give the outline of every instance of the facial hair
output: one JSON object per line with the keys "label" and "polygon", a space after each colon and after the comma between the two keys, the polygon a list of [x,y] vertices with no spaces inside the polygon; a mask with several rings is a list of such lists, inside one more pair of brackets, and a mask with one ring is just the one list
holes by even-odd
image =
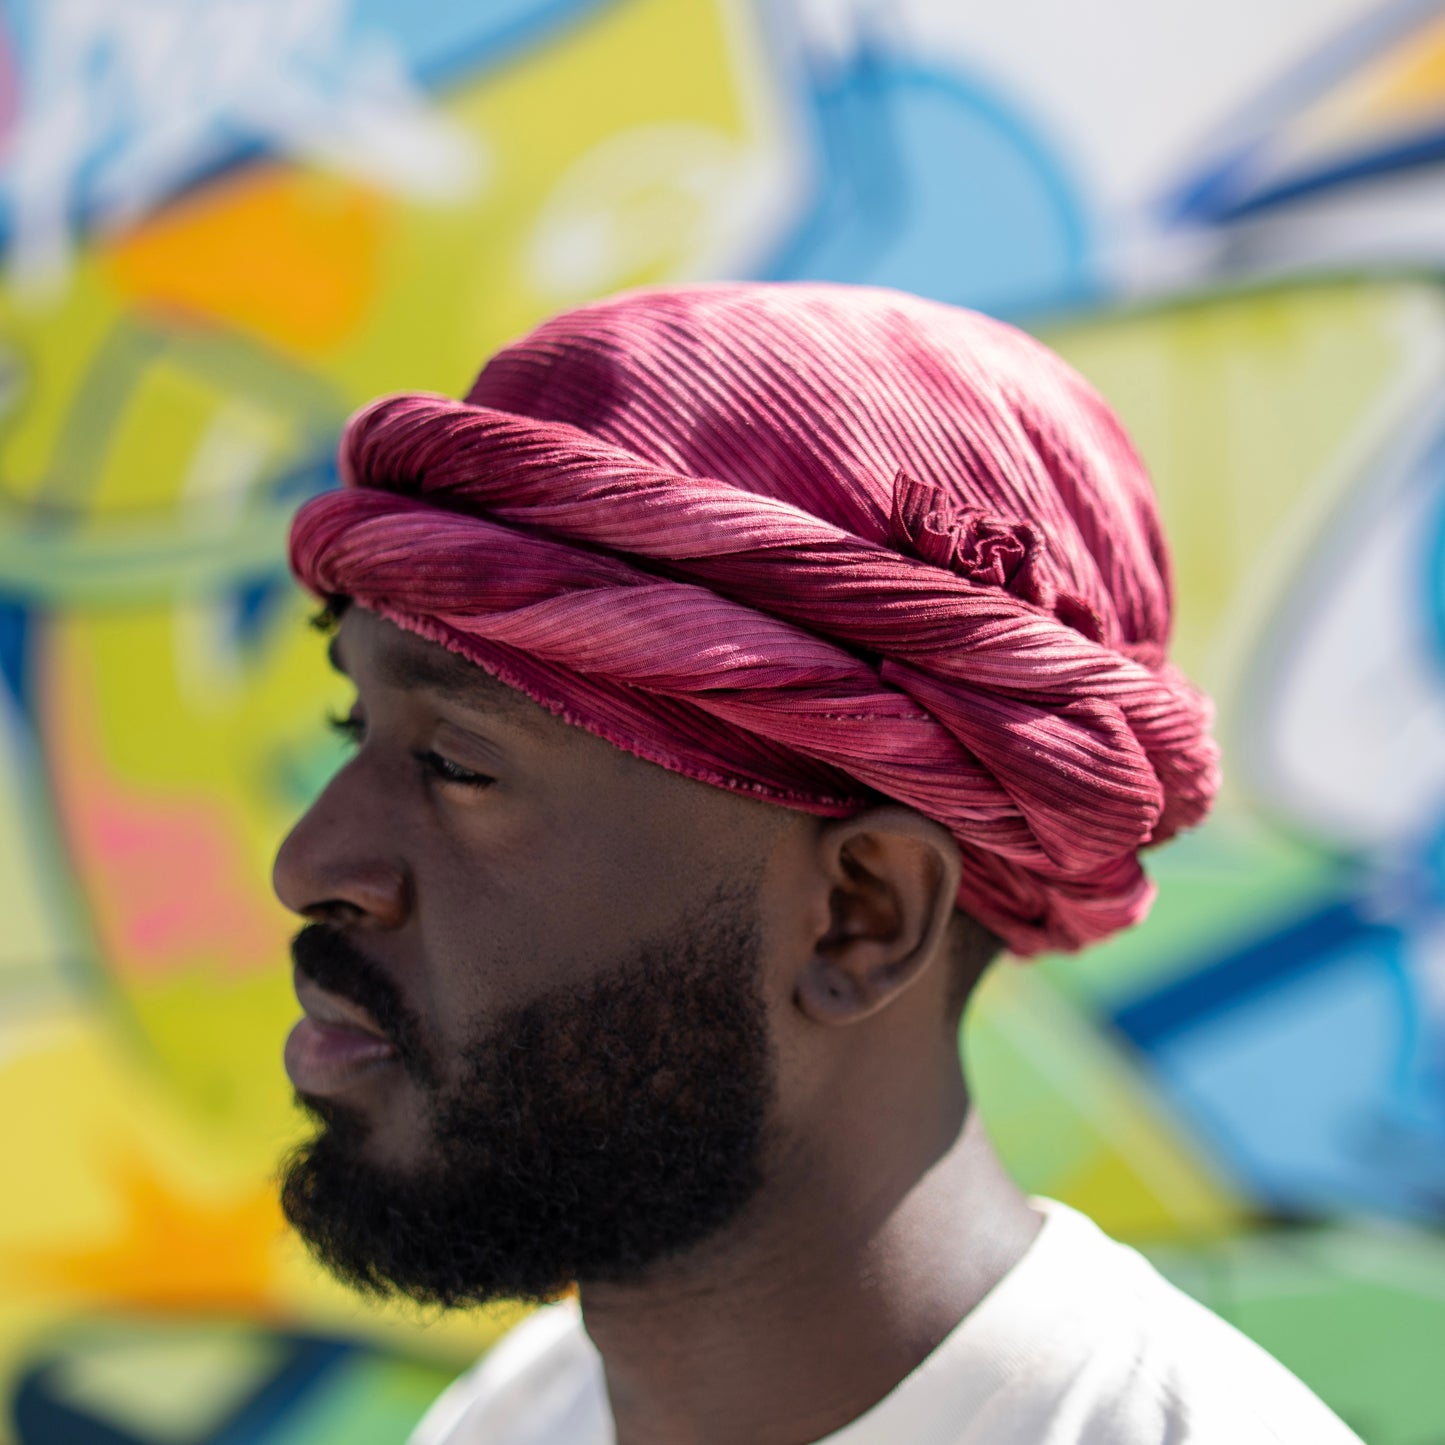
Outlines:
{"label": "facial hair", "polygon": [[282,1184],[283,1212],[326,1268],[361,1292],[451,1307],[511,1298],[537,1301],[556,1297],[576,1282],[631,1282],[719,1231],[742,1212],[762,1183],[761,1154],[775,1087],[775,1069],[759,982],[759,947],[753,894],[723,893],[666,938],[650,940],[579,987],[557,988],[509,1011],[468,1041],[455,1082],[444,1085],[393,985],[337,931],[314,924],[297,936],[296,964],[322,986],[364,1004],[392,1039],[410,1076],[430,1097],[432,1147],[425,1165],[405,1171],[374,1164],[364,1157],[367,1128],[363,1118],[330,1102],[300,1099],[322,1127],[286,1164]]}

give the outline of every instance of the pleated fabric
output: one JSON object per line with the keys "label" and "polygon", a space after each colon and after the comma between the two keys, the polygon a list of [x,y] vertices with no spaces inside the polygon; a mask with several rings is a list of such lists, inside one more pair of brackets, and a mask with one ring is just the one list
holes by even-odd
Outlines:
{"label": "pleated fabric", "polygon": [[1143,918],[1153,895],[1137,853],[1203,818],[1219,783],[1208,701],[1165,659],[1172,605],[1170,570],[1152,491],[1139,459],[1109,407],[1064,361],[1027,335],[982,315],[886,290],[808,283],[711,285],[636,291],[560,315],[495,355],[463,401],[417,392],[378,399],[349,420],[339,451],[344,488],[308,501],[293,524],[290,559],[298,578],[321,598],[348,597],[468,658],[572,723],[678,773],[795,808],[841,817],[886,796],[948,827],[964,854],[959,904],[1022,956],[1089,944]]}

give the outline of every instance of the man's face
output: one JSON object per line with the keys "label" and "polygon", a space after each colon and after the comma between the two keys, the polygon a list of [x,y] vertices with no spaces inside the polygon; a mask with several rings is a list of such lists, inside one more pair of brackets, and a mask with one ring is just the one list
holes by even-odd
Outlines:
{"label": "man's face", "polygon": [[290,1165],[282,1194],[289,1217],[330,1265],[355,1283],[447,1302],[555,1292],[576,1279],[627,1278],[715,1231],[742,1209],[760,1182],[764,1134],[775,1089],[760,886],[781,812],[678,777],[563,723],[451,653],[352,606],[334,640],[335,659],[357,685],[356,752],[285,842],[275,865],[278,895],[311,924],[296,941],[297,988],[308,1015],[287,1043],[287,1071],[323,1129]]}

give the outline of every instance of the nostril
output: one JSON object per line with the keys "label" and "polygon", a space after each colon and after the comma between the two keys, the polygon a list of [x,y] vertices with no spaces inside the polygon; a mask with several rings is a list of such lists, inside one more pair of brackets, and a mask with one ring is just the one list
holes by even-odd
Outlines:
{"label": "nostril", "polygon": [[273,888],[280,902],[293,913],[311,922],[353,923],[364,920],[383,927],[398,927],[409,911],[410,888],[407,871],[397,861],[356,846],[359,840],[323,826],[312,813],[302,820],[282,844],[273,867]]}
{"label": "nostril", "polygon": [[359,921],[362,916],[362,911],[354,905],[343,900],[337,899],[309,905],[299,911],[300,915],[309,922],[324,923],[338,926],[348,923]]}

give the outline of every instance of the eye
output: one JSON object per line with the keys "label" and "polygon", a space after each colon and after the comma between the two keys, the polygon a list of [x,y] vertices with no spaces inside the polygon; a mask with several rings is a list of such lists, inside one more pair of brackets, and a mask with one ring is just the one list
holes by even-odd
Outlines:
{"label": "eye", "polygon": [[334,713],[327,713],[326,722],[329,729],[341,737],[353,748],[359,747],[364,738],[365,724],[359,713],[354,711],[344,716]]}
{"label": "eye", "polygon": [[492,785],[495,780],[490,776],[463,768],[431,749],[417,754],[418,760],[436,777],[445,782],[475,788],[484,788]]}

